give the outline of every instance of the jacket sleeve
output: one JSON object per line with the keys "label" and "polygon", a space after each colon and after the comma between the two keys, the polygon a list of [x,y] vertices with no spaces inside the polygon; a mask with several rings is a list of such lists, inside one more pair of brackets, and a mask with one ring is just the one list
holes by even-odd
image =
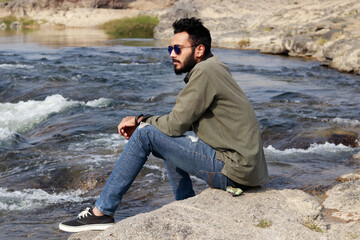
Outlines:
{"label": "jacket sleeve", "polygon": [[168,115],[150,117],[150,118],[145,121],[153,125],[162,132],[169,136],[180,136],[190,129],[193,123],[198,120],[209,107],[216,95],[216,89],[211,83],[211,79],[202,69],[194,69],[190,72],[189,81],[178,96],[174,107]]}

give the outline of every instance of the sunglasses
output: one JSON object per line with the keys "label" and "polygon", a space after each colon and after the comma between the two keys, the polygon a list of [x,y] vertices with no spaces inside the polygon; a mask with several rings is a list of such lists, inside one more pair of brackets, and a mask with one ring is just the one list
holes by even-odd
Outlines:
{"label": "sunglasses", "polygon": [[180,47],[179,45],[175,45],[173,46],[168,46],[168,51],[170,56],[173,50],[174,50],[175,54],[179,55],[181,53],[181,49],[184,48],[193,48],[197,46]]}

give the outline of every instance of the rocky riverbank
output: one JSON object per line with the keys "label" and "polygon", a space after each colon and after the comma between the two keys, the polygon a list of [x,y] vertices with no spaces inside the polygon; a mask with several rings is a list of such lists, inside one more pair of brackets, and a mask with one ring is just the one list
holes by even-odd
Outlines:
{"label": "rocky riverbank", "polygon": [[69,240],[112,239],[223,239],[261,239],[265,240],[284,239],[302,239],[335,240],[360,239],[360,174],[353,174],[349,176],[343,176],[347,181],[338,185],[327,191],[322,200],[309,195],[301,190],[276,190],[260,188],[246,193],[239,197],[233,197],[224,191],[209,189],[194,197],[186,200],[174,202],[152,212],[140,214],[121,221],[114,226],[102,232],[84,232],[71,235]]}
{"label": "rocky riverbank", "polygon": [[81,1],[38,0],[26,1],[21,0],[4,3],[0,6],[0,17],[11,14],[21,17],[29,17],[40,20],[46,20],[45,26],[59,24],[69,27],[93,27],[113,19],[134,16],[141,14],[157,15],[161,20],[155,31],[155,39],[168,39],[172,36],[171,24],[175,19],[194,16],[203,19],[204,24],[211,30],[215,46],[230,48],[253,49],[259,50],[263,53],[315,58],[327,66],[346,72],[360,74],[360,2],[356,0],[304,0],[300,1],[292,0],[275,1],[271,0],[252,1],[236,0],[224,0],[220,1],[214,0],[169,0],[165,1],[155,0],[149,1],[141,0],[131,1],[119,0],[111,1],[105,0]]}
{"label": "rocky riverbank", "polygon": [[194,16],[200,17],[211,31],[215,45],[230,48],[255,49],[263,53],[278,54],[300,57],[311,57],[322,61],[324,65],[346,72],[360,73],[360,2],[355,0],[333,1],[313,0],[296,1],[292,0],[282,1],[265,0],[261,1],[218,1],[214,0],[206,1],[199,1],[180,0],[161,17],[161,21],[156,30],[155,38],[163,39],[171,37],[171,24],[176,18]]}

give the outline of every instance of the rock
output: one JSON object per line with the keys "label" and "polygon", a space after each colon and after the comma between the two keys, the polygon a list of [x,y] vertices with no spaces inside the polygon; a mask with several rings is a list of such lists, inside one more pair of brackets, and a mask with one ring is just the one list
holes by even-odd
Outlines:
{"label": "rock", "polygon": [[345,174],[338,177],[337,180],[339,182],[346,182],[356,180],[360,180],[360,174],[358,173],[348,173],[350,174]]}
{"label": "rock", "polygon": [[330,67],[337,69],[340,71],[353,73],[360,74],[360,44],[357,45],[352,47],[346,50],[339,55],[333,58],[332,63],[331,61]]}
{"label": "rock", "polygon": [[264,46],[260,48],[260,52],[262,53],[275,54],[287,55],[289,53],[289,49],[286,48],[283,43],[281,39],[280,38],[276,38],[270,41],[270,42],[265,44]]}
{"label": "rock", "polygon": [[239,197],[233,197],[229,194],[221,190],[209,189],[194,197],[181,201],[174,202],[154,211],[137,215],[120,221],[114,226],[102,232],[82,232],[71,235],[69,239],[74,240],[100,239],[104,240],[125,239],[259,239],[316,239],[323,240],[354,239],[360,236],[359,212],[360,208],[360,181],[351,181],[346,183],[340,184],[327,191],[328,198],[324,202],[324,207],[337,217],[351,222],[347,223],[336,221],[327,222],[322,216],[322,207],[315,198],[299,190],[274,190],[261,188],[247,192]]}
{"label": "rock", "polygon": [[92,7],[97,8],[107,8],[120,9],[125,7],[124,1],[120,0],[95,0],[93,3]]}
{"label": "rock", "polygon": [[[0,17],[11,14],[20,17],[29,17],[38,20],[46,19],[51,22],[79,27],[100,25],[107,21],[124,17],[130,17],[145,14],[159,16],[160,22],[153,32],[156,39],[170,39],[172,35],[172,29],[171,25],[174,20],[185,17],[197,17],[202,19],[204,23],[212,32],[213,46],[231,48],[256,49],[263,53],[280,54],[301,57],[310,57],[321,61],[322,65],[337,69],[344,72],[360,74],[360,30],[358,26],[360,21],[360,2],[356,0],[334,0],[324,8],[324,2],[320,0],[287,1],[283,2],[270,1],[210,0],[168,0],[164,1],[158,0],[80,0],[76,1],[70,0],[18,0],[0,4]],[[106,11],[94,11],[100,8],[107,8],[118,9],[118,12]]]}
{"label": "rock", "polygon": [[161,17],[160,23],[155,27],[154,32],[154,38],[157,39],[169,39],[171,38],[173,34],[172,23],[176,20],[181,18],[185,18],[194,17],[198,15],[198,11],[190,0],[182,0],[184,1],[179,1],[175,3],[173,7],[171,8],[163,15]]}
{"label": "rock", "polygon": [[[75,26],[79,27],[99,25],[107,21],[124,17],[130,17],[142,14],[147,14],[159,16],[160,22],[153,32],[156,39],[170,39],[172,35],[172,24],[174,20],[185,17],[199,17],[210,30],[212,34],[214,46],[230,48],[255,49],[259,50],[263,53],[278,54],[301,57],[311,57],[321,61],[323,65],[350,73],[360,74],[360,30],[359,26],[360,16],[359,12],[360,4],[359,0],[336,0],[329,4],[324,4],[322,0],[287,1],[279,3],[273,1],[207,0],[168,0],[164,1],[158,0],[147,1],[143,0],[80,0],[76,1],[70,0],[18,0],[0,4],[0,17],[11,14],[20,17],[29,17],[38,20],[44,19],[70,26]],[[94,11],[94,8],[109,8],[123,10],[127,8],[127,12],[108,12]],[[47,14],[41,15],[47,10]]]}
{"label": "rock", "polygon": [[16,21],[14,23],[13,21],[10,25],[10,29],[17,30],[22,28],[20,27],[22,27],[20,22]]}
{"label": "rock", "polygon": [[1,23],[0,25],[0,29],[2,29],[3,30],[7,28],[7,25],[5,23]]}
{"label": "rock", "polygon": [[298,148],[302,148],[301,146],[305,147],[309,147],[311,143],[315,143],[322,144],[326,142],[332,143],[336,145],[342,144],[342,145],[351,147],[356,148],[354,147],[359,147],[358,136],[357,132],[345,130],[334,128],[324,129],[324,130],[308,132],[301,133],[297,136],[291,140],[292,144]]}
{"label": "rock", "polygon": [[342,144],[343,145],[353,147],[359,147],[358,136],[356,133],[352,134],[337,134],[335,133],[331,135],[329,139],[328,138],[329,143],[333,143],[336,145]]}
{"label": "rock", "polygon": [[329,196],[326,199],[323,204],[326,209],[330,209],[335,210],[330,214],[334,217],[347,221],[356,221],[360,222],[360,180],[354,180],[337,185],[325,193]]}
{"label": "rock", "polygon": [[[198,196],[182,201],[173,202],[153,212],[140,214],[121,221],[114,226],[90,239],[322,239],[322,233],[312,231],[303,224],[310,222],[315,222],[325,229],[325,225],[317,219],[321,209],[320,204],[309,195],[299,190],[271,190],[263,189],[234,198],[229,194],[223,191],[211,189],[207,189]],[[89,239],[87,233],[73,234],[69,239]],[[258,227],[259,223],[265,221],[270,224],[267,228]]]}
{"label": "rock", "polygon": [[324,9],[323,2],[306,0],[300,3],[291,1],[278,5],[271,1],[244,2],[240,1],[206,1],[198,0],[194,1],[180,0],[162,16],[159,25],[155,30],[155,39],[169,39],[171,35],[171,23],[174,19],[174,15],[178,18],[195,16],[201,18],[212,34],[214,46],[247,49],[258,49],[261,53],[280,54],[301,57],[311,57],[322,61],[324,65],[343,71],[360,74],[360,49],[359,42],[360,30],[358,26],[360,18],[358,11],[360,3],[355,0],[335,1]]}

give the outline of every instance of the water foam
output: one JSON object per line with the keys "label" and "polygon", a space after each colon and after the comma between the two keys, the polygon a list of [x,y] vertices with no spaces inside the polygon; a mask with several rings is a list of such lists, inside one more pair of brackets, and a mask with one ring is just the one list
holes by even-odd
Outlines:
{"label": "water foam", "polygon": [[128,141],[124,138],[118,134],[90,134],[88,135],[87,136],[87,140],[84,142],[77,142],[73,143],[69,146],[69,150],[73,152],[80,152],[78,153],[92,151],[96,152],[101,149],[102,150],[109,150],[113,152],[117,152],[125,146]]}
{"label": "water foam", "polygon": [[92,101],[88,101],[86,104],[87,106],[94,107],[105,107],[109,105],[112,101],[111,99],[104,98],[100,98]]}
{"label": "water foam", "polygon": [[111,101],[110,99],[102,98],[84,103],[86,102],[69,100],[58,94],[56,95],[48,96],[44,101],[40,101],[30,100],[25,102],[21,101],[17,103],[0,103],[0,140],[5,140],[15,132],[25,132],[27,131],[37,124],[46,119],[49,115],[63,111],[68,108],[74,107],[80,105],[92,107],[103,107],[108,105]]}
{"label": "water foam", "polygon": [[331,119],[331,123],[332,122],[341,126],[352,127],[360,126],[360,121],[358,120],[354,120],[342,118],[333,118],[335,119]]}
{"label": "water foam", "polygon": [[331,118],[319,118],[314,116],[312,117],[304,117],[306,118],[314,120],[317,120],[323,122],[330,123],[345,127],[355,127],[360,126],[360,121],[355,119],[339,118],[341,117]]}
{"label": "water foam", "polygon": [[325,142],[327,143],[321,144],[311,144],[309,148],[307,149],[301,149],[293,148],[289,149],[281,150],[276,149],[272,146],[271,145],[266,148],[264,148],[265,154],[286,155],[310,154],[314,154],[325,155],[333,153],[350,152],[354,150],[353,148],[347,146],[341,145],[343,144],[335,145],[336,144]]}
{"label": "water foam", "polygon": [[84,193],[80,190],[74,190],[66,192],[56,193],[50,194],[43,190],[39,189],[26,189],[19,191],[10,191],[4,188],[0,188],[0,210],[11,211],[18,211],[27,209],[42,208],[46,206],[63,203],[70,202],[82,202],[93,198],[89,197],[86,198],[80,196]]}
{"label": "water foam", "polygon": [[34,67],[35,66],[20,64],[0,64],[0,68],[8,70],[21,69],[33,69]]}

